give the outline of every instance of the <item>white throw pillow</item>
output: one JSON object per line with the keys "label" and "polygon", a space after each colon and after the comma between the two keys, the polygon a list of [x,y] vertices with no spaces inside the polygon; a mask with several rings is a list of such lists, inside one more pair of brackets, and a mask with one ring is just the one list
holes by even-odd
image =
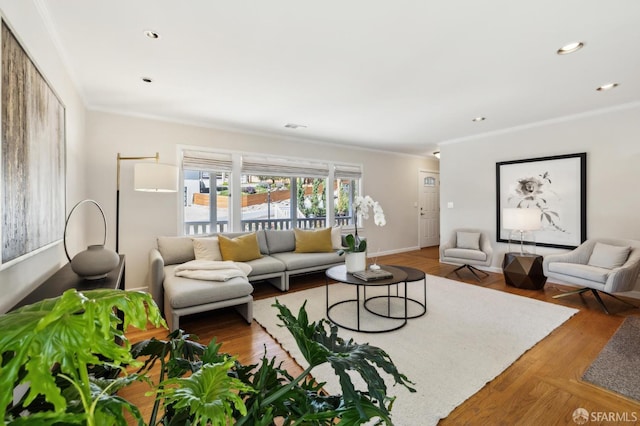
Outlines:
{"label": "white throw pillow", "polygon": [[223,260],[222,255],[220,249],[219,242],[217,237],[209,237],[205,238],[194,238],[193,242],[195,257],[196,260],[202,260],[221,261]]}
{"label": "white throw pillow", "polygon": [[339,250],[343,248],[342,243],[342,229],[341,225],[336,227],[331,228],[331,238],[332,248],[335,250]]}
{"label": "white throw pillow", "polygon": [[456,247],[458,248],[476,250],[480,250],[479,240],[480,238],[480,233],[470,232],[457,232],[457,240]]}
{"label": "white throw pillow", "polygon": [[589,259],[588,264],[594,266],[609,269],[613,269],[622,266],[626,261],[630,252],[630,247],[614,246],[597,242]]}

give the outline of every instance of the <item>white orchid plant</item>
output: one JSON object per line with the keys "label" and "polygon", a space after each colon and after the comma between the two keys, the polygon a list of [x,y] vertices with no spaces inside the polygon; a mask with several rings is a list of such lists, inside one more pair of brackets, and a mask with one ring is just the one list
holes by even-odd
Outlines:
{"label": "white orchid plant", "polygon": [[353,201],[354,223],[355,230],[354,234],[350,234],[345,237],[347,248],[339,252],[339,254],[343,254],[345,252],[366,252],[367,244],[366,240],[361,240],[358,235],[358,216],[361,216],[363,221],[369,218],[369,211],[372,210],[375,225],[380,226],[386,225],[386,219],[382,208],[378,202],[373,200],[370,196],[366,195],[367,196],[356,196]]}

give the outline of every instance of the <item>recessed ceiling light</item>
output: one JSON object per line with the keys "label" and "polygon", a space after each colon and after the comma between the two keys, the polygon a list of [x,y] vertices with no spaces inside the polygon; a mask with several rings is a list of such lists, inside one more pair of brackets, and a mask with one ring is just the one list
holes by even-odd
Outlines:
{"label": "recessed ceiling light", "polygon": [[620,83],[609,83],[601,86],[596,89],[598,91],[606,91],[614,88],[620,85],[618,84]]}
{"label": "recessed ceiling light", "polygon": [[146,83],[151,83],[153,80],[151,78],[147,77],[142,77],[142,81]]}
{"label": "recessed ceiling light", "polygon": [[582,42],[573,42],[563,46],[559,49],[557,50],[557,54],[559,55],[563,55],[572,53],[577,51],[584,47],[584,43]]}
{"label": "recessed ceiling light", "polygon": [[486,120],[486,117],[479,116],[474,118],[471,120],[474,122],[480,122]]}
{"label": "recessed ceiling light", "polygon": [[146,37],[153,39],[157,39],[160,37],[159,34],[153,31],[149,30],[145,30],[144,33]]}
{"label": "recessed ceiling light", "polygon": [[298,124],[292,123],[288,123],[283,127],[293,129],[303,128],[307,128],[307,126],[305,125]]}

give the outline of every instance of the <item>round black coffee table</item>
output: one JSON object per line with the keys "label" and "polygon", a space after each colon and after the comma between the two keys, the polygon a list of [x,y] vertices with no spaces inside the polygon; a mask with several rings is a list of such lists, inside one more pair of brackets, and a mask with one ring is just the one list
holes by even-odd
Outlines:
{"label": "round black coffee table", "polygon": [[[369,333],[378,333],[392,331],[404,327],[407,323],[407,272],[397,267],[383,265],[383,269],[393,274],[392,278],[369,281],[360,280],[346,271],[346,265],[338,265],[330,268],[326,270],[326,314],[328,319],[333,323],[338,326],[348,330]],[[394,285],[404,283],[404,297],[397,296],[404,301],[404,316],[396,318],[379,314],[369,310],[370,312],[378,317],[387,318],[391,323],[390,327],[370,329],[364,328],[361,322],[361,312],[366,302],[366,288],[381,287],[385,287],[389,288]],[[330,304],[329,299],[329,279],[345,284],[354,285],[356,289],[356,293],[355,298],[338,301]],[[332,311],[341,306],[342,305],[355,304],[355,326],[348,325],[343,321],[338,321],[332,317]],[[364,291],[361,297],[361,289]]]}
{"label": "round black coffee table", "polygon": [[[364,290],[365,297],[364,306],[368,311],[376,315],[394,319],[402,319],[404,317],[392,314],[391,309],[391,301],[394,299],[399,299],[413,305],[418,306],[417,312],[412,314],[405,312],[407,319],[411,319],[420,317],[426,314],[427,310],[426,291],[426,273],[416,268],[401,266],[393,266],[403,271],[407,274],[405,285],[405,291],[404,296],[399,293],[399,284],[395,288],[395,295],[390,294],[392,285],[388,286],[387,295],[382,295],[366,298],[366,287]],[[422,296],[420,300],[407,296],[407,283],[422,281]],[[369,306],[375,299],[386,299],[386,314],[382,313]],[[386,270],[389,266],[381,266],[381,268]]]}

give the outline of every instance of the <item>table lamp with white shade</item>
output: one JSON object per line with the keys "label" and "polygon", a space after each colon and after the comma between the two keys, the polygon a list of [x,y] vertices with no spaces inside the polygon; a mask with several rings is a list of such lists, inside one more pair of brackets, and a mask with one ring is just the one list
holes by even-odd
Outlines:
{"label": "table lamp with white shade", "polygon": [[509,243],[511,242],[511,232],[518,232],[520,235],[520,254],[524,254],[524,246],[523,248],[525,232],[526,233],[537,230],[541,228],[541,211],[536,208],[505,208],[503,211],[503,222],[502,222],[504,229],[510,230]]}

